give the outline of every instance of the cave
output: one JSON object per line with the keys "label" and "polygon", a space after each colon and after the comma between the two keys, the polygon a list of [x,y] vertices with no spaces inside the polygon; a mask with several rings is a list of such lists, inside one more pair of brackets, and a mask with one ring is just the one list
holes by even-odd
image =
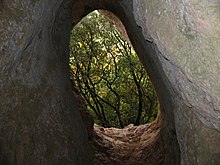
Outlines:
{"label": "cave", "polygon": [[[109,11],[95,10],[81,20],[71,31],[70,48],[70,64],[72,88],[75,98],[79,104],[77,105],[87,130],[89,141],[91,145],[91,151],[93,159],[93,163],[99,165],[117,165],[124,164],[128,165],[139,164],[162,164],[164,161],[164,151],[160,141],[160,125],[162,116],[159,114],[157,115],[159,106],[157,97],[150,80],[140,61],[139,61],[136,53],[132,47],[124,27],[119,19]],[[108,100],[108,96],[103,97],[103,90],[113,93],[112,86],[99,89],[99,83],[106,86],[110,83],[114,84],[114,90],[117,94],[112,101]],[[101,79],[104,75],[103,65],[108,66],[112,66],[108,78],[112,74],[118,74],[112,79]],[[126,112],[123,117],[118,118],[117,112],[118,98],[120,98],[120,109],[119,113]],[[120,73],[126,72],[126,74],[115,73],[113,68],[117,67]],[[123,94],[120,90],[120,86],[124,87]],[[120,64],[127,64],[127,66],[120,67]],[[140,87],[141,93],[138,93],[138,85]],[[126,88],[123,84],[132,85]],[[135,69],[129,70],[134,66],[139,69]],[[135,84],[136,93],[133,91],[135,87],[131,84]],[[107,46],[103,41],[109,41]],[[124,97],[125,93],[131,95]],[[116,24],[122,29],[117,29]],[[108,57],[106,62],[103,57]],[[94,72],[98,69],[100,73]],[[121,98],[128,100],[121,101]],[[130,61],[132,55],[133,62]],[[102,28],[102,32],[98,31]],[[96,49],[94,52],[94,44]],[[98,64],[96,60],[100,60]],[[134,101],[129,97],[133,97]],[[119,46],[115,47],[116,43]],[[96,97],[93,95],[100,95]],[[115,23],[111,22],[112,19]],[[118,80],[116,85],[115,81]],[[136,85],[134,78],[136,79]],[[104,107],[104,104],[108,105]]]}
{"label": "cave", "polygon": [[[172,92],[167,84],[166,80],[161,79],[163,73],[159,66],[154,63],[160,62],[158,58],[149,57],[148,53],[153,54],[159,53],[158,49],[146,47],[146,41],[150,46],[152,42],[145,39],[144,38],[141,27],[133,23],[135,22],[129,22],[127,16],[122,12],[117,12],[123,10],[119,8],[114,9],[110,8],[100,7],[100,13],[113,21],[116,26],[117,26],[134,48],[152,80],[158,95],[160,103],[160,113],[154,122],[146,125],[134,126],[129,126],[122,129],[110,128],[106,128],[96,125],[92,128],[93,123],[90,115],[86,112],[88,114],[81,114],[88,133],[88,137],[90,137],[91,150],[93,163],[101,165],[103,164],[114,165],[127,164],[125,165],[141,164],[150,164],[154,165],[161,164],[180,164],[180,152],[177,140],[172,116],[167,116],[166,120],[165,114],[169,112],[173,107],[171,98],[168,97],[173,95],[171,94],[167,94]],[[84,8],[89,8],[88,12],[83,14],[80,18],[84,18],[88,14],[94,10],[87,6]],[[80,101],[79,95],[76,95],[77,102],[81,104],[77,106],[81,109],[83,100]],[[73,23],[77,23],[82,19],[76,19],[79,21]],[[146,53],[149,58],[146,58]],[[164,99],[163,95],[166,96]]]}
{"label": "cave", "polygon": [[[0,5],[0,118],[0,164],[8,165],[45,164],[61,164],[86,165],[93,164],[93,159],[96,164],[163,164],[220,164],[220,144],[219,99],[220,93],[218,83],[220,79],[219,74],[219,24],[219,5],[214,2],[203,1],[199,4],[191,2],[175,2],[163,1],[159,2],[131,0],[82,0],[66,0],[23,1],[13,0],[9,1],[1,0]],[[88,115],[79,115],[79,102],[73,95],[69,78],[69,38],[71,29],[85,16],[96,9],[104,10],[103,13],[114,21],[116,25],[124,31],[128,37],[149,75],[154,86],[160,103],[160,116],[142,132],[148,133],[152,129],[156,131],[155,138],[150,138],[149,146],[140,153],[136,151],[126,156],[118,154],[107,155],[108,148],[99,148],[100,141],[89,141],[88,136],[87,122]],[[104,154],[95,160],[92,146],[98,147],[94,150]],[[98,127],[100,133],[107,130]],[[105,159],[106,155],[109,159]]]}

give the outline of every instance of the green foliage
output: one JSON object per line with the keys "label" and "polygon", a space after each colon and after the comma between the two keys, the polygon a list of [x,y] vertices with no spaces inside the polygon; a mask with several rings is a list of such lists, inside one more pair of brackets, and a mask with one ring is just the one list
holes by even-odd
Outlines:
{"label": "green foliage", "polygon": [[157,105],[158,103],[156,95],[150,80],[139,60],[135,52],[128,43],[121,35],[115,27],[113,23],[97,12],[92,12],[86,17],[73,29],[71,34],[70,49],[71,50],[70,57],[71,78],[76,87],[86,102],[89,110],[92,114],[97,124],[107,127],[123,127],[131,123],[137,125],[153,121],[157,114]]}

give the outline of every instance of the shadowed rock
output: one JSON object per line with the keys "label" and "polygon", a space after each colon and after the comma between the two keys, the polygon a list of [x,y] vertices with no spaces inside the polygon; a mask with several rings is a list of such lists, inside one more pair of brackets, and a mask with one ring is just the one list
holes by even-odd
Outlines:
{"label": "shadowed rock", "polygon": [[71,84],[69,80],[69,69],[68,65],[69,51],[69,37],[71,28],[90,12],[96,9],[103,9],[113,13],[120,19],[125,27],[128,36],[140,59],[144,65],[153,83],[159,99],[161,112],[161,123],[160,132],[158,136],[159,142],[151,144],[164,153],[162,164],[220,164],[220,76],[219,72],[220,36],[219,3],[215,1],[178,1],[172,2],[168,1],[130,0],[45,0],[26,1],[10,0],[0,0],[0,7],[0,164],[21,165],[37,164],[41,165],[60,164],[87,165],[92,164],[87,132],[80,115],[78,103],[71,90]]}

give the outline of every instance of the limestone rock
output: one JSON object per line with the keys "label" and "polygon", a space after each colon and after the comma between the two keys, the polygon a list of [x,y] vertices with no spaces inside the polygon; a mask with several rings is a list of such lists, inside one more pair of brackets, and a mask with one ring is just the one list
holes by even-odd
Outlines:
{"label": "limestone rock", "polygon": [[[41,165],[60,164],[92,165],[88,148],[89,144],[85,126],[79,112],[79,108],[71,90],[68,62],[69,50],[69,37],[71,28],[86,15],[94,9],[102,9],[110,11],[122,21],[132,44],[146,69],[153,83],[160,102],[161,118],[160,132],[154,144],[155,150],[149,151],[138,150],[133,154],[132,161],[137,157],[152,154],[157,151],[163,152],[163,164],[220,164],[220,71],[220,57],[219,4],[218,0],[167,1],[131,0],[33,0],[26,1],[15,0],[0,0],[0,164],[26,165],[33,164]],[[104,154],[114,145],[120,146],[122,142],[118,140],[110,144],[108,137],[106,141],[108,145],[103,150]],[[117,134],[118,138],[124,137],[125,142],[130,140],[122,134]],[[123,155],[115,155],[116,158]],[[111,162],[115,161],[113,156]]]}
{"label": "limestone rock", "polygon": [[169,1],[164,1],[156,2],[148,0],[134,0],[134,14],[137,22],[141,27],[146,40],[149,39],[156,44],[160,53],[158,54],[165,73],[175,93],[174,97],[175,101],[175,107],[173,111],[175,118],[175,125],[178,141],[180,145],[182,164],[220,164],[220,87],[219,89],[220,77],[219,71],[220,65],[220,60],[219,56],[220,52],[220,35],[219,4],[215,1],[177,1],[173,2]]}
{"label": "limestone rock", "polygon": [[122,129],[112,128],[104,128],[95,124],[94,129],[93,148],[94,152],[94,163],[98,165],[119,165],[123,164],[130,165],[138,165],[149,164],[154,165],[163,164],[164,160],[164,152],[163,147],[160,143],[160,126],[159,121],[161,120],[156,120],[154,123],[148,124],[138,126],[130,125]]}
{"label": "limestone rock", "polygon": [[82,120],[74,102],[69,79],[68,58],[69,37],[71,28],[71,8],[72,2],[68,0],[64,0],[58,1],[54,0],[34,1],[4,0],[0,2],[0,165],[28,165],[32,164],[47,165],[57,164],[62,165],[72,164],[77,165],[84,164],[90,164],[89,155],[87,150],[88,142],[88,138]]}

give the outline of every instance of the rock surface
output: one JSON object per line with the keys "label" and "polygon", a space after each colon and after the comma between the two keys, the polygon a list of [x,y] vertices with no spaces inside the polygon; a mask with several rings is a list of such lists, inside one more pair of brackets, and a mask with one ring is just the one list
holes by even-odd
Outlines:
{"label": "rock surface", "polygon": [[69,77],[68,58],[69,37],[71,28],[72,12],[71,7],[73,2],[66,0],[57,1],[43,0],[28,1],[12,0],[2,0],[3,3],[0,10],[0,164],[5,165],[24,165],[37,164],[41,165],[68,164],[81,165],[90,164],[87,148],[88,144],[88,138],[79,113],[75,105],[76,104],[73,98]]}
{"label": "rock surface", "polygon": [[174,99],[178,100],[173,111],[175,118],[175,126],[180,147],[181,153],[181,160],[182,164],[220,164],[220,90],[219,86],[220,82],[220,46],[220,23],[219,14],[220,16],[219,3],[216,1],[199,1],[195,0],[189,1],[176,1],[171,3],[171,1],[164,1],[156,2],[148,0],[134,0],[134,13],[137,23],[142,27],[142,31],[146,39],[152,40],[157,46],[160,53],[159,57],[165,73],[175,93]]}
{"label": "rock surface", "polygon": [[[160,102],[161,116],[160,132],[153,144],[155,150],[147,150],[140,155],[146,158],[154,152],[163,152],[162,164],[205,164],[220,164],[220,67],[220,33],[219,29],[220,22],[219,17],[220,13],[218,0],[209,1],[205,0],[180,1],[120,0],[31,0],[24,1],[17,0],[0,0],[0,164],[27,165],[31,164],[44,165],[57,164],[88,165],[92,164],[88,148],[89,144],[85,126],[79,112],[79,104],[71,91],[71,84],[69,78],[68,56],[69,37],[71,28],[85,16],[94,9],[104,9],[113,13],[121,20],[124,25],[130,40],[146,69],[154,85]],[[111,153],[111,160],[124,156]],[[102,137],[99,131],[96,137]],[[124,155],[128,150],[121,150]],[[103,135],[103,139],[109,135]],[[135,161],[132,157],[131,161]]]}
{"label": "rock surface", "polygon": [[94,126],[93,151],[95,151],[94,156],[94,164],[101,165],[123,165],[121,164],[130,165],[141,165],[145,164],[156,165],[164,163],[164,153],[162,145],[160,145],[159,135],[160,133],[160,127],[159,120],[156,120],[154,123],[137,126],[132,125],[132,124],[122,129],[112,128],[104,128],[97,125]]}

